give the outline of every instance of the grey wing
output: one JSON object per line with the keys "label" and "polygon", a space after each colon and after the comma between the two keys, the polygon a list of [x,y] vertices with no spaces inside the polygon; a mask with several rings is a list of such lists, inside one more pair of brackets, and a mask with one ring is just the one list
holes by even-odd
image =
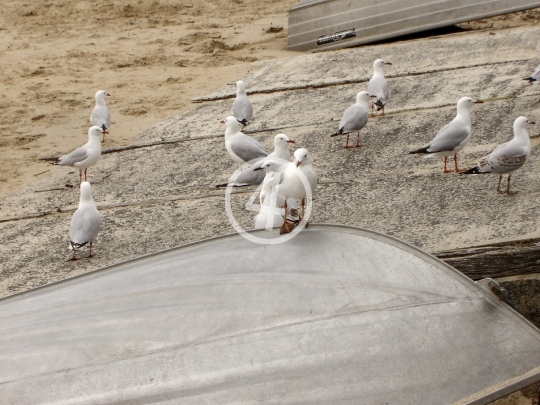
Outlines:
{"label": "grey wing", "polygon": [[88,152],[87,148],[84,146],[79,148],[67,155],[61,156],[59,159],[59,165],[72,166],[76,163],[78,163],[82,162],[88,158]]}
{"label": "grey wing", "polygon": [[99,232],[101,221],[98,211],[95,207],[84,207],[77,210],[74,214],[71,221],[69,233],[70,240],[75,243],[80,244],[89,242],[95,239]]}
{"label": "grey wing", "polygon": [[452,121],[441,129],[433,140],[427,145],[428,152],[432,153],[452,151],[464,143],[469,138],[470,134],[466,127],[456,122]]}
{"label": "grey wing", "polygon": [[385,78],[380,76],[376,76],[371,79],[368,84],[368,92],[372,95],[377,96],[377,101],[381,101],[384,106],[389,96],[388,84]]}
{"label": "grey wing", "polygon": [[249,168],[239,173],[238,177],[234,180],[234,185],[238,186],[249,185],[257,185],[262,183],[266,174],[265,170],[259,170],[255,171],[254,169],[258,167],[263,160],[262,159]]}
{"label": "grey wing", "polygon": [[110,127],[110,114],[109,110],[105,107],[96,107],[93,111],[91,117],[91,122],[93,126],[97,126],[102,127],[104,124],[106,129]]}
{"label": "grey wing", "polygon": [[521,168],[529,156],[529,150],[520,145],[516,146],[509,142],[508,142],[496,148],[487,158],[491,172],[502,173],[509,173]]}
{"label": "grey wing", "polygon": [[251,101],[249,100],[247,96],[243,96],[245,97],[236,98],[233,104],[232,111],[235,118],[240,121],[244,120],[248,121],[252,118],[253,114],[253,109]]}
{"label": "grey wing", "polygon": [[242,136],[235,139],[231,143],[231,150],[241,159],[245,162],[250,162],[256,159],[259,159],[267,156],[268,154],[265,150],[263,146],[256,140],[248,136],[242,134]]}
{"label": "grey wing", "polygon": [[368,121],[367,111],[359,105],[354,105],[345,110],[345,111],[339,125],[339,130],[341,130],[341,133],[347,133],[353,131],[358,131],[366,125]]}

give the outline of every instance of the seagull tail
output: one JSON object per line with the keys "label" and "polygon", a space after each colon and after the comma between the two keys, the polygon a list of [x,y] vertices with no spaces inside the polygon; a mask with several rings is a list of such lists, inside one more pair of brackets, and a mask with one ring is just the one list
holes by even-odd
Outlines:
{"label": "seagull tail", "polygon": [[70,245],[69,249],[72,250],[76,250],[86,245],[89,242],[78,243],[71,241],[70,240]]}
{"label": "seagull tail", "polygon": [[379,99],[374,102],[375,106],[377,106],[377,111],[379,111],[383,109],[385,105],[385,103],[384,103]]}
{"label": "seagull tail", "polygon": [[245,119],[239,120],[238,119],[236,120],[244,126],[247,126],[249,122],[244,118]]}
{"label": "seagull tail", "polygon": [[477,166],[470,168],[465,171],[460,173],[461,174],[482,174],[486,172],[481,172],[479,167]]}
{"label": "seagull tail", "polygon": [[413,151],[410,151],[409,154],[422,154],[431,153],[428,150],[429,146],[429,145]]}
{"label": "seagull tail", "polygon": [[341,135],[345,132],[343,132],[343,128],[339,128],[338,131],[337,131],[333,134],[329,135],[332,137],[339,136],[337,135]]}
{"label": "seagull tail", "polygon": [[245,187],[251,185],[249,184],[245,184],[241,183],[239,184],[232,182],[228,183],[225,183],[216,185],[215,188],[218,189],[230,187]]}
{"label": "seagull tail", "polygon": [[528,77],[526,77],[521,80],[528,81],[530,83],[532,83],[538,80],[530,76]]}

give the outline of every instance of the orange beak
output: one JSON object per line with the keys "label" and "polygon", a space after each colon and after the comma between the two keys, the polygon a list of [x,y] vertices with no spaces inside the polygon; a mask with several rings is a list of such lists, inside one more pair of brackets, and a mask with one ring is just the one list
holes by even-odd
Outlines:
{"label": "orange beak", "polygon": [[485,103],[481,100],[477,100],[476,99],[475,104],[478,104]]}

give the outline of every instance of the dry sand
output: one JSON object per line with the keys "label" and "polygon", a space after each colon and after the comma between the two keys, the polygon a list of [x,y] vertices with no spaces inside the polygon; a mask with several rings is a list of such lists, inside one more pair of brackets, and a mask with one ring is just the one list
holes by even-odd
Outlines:
{"label": "dry sand", "polygon": [[[54,0],[39,2],[13,0],[4,4],[0,21],[0,116],[2,127],[0,138],[0,199],[15,193],[21,187],[32,183],[40,176],[46,176],[49,166],[36,158],[69,152],[85,142],[95,91],[104,89],[113,95],[108,101],[113,124],[103,147],[131,144],[133,138],[152,125],[192,107],[191,99],[208,93],[225,83],[240,79],[253,67],[252,62],[278,58],[291,58],[298,54],[286,50],[287,11],[298,0],[214,0],[209,2],[161,0],[102,0],[84,1]],[[513,26],[539,24],[540,18],[539,9],[459,25],[465,29],[493,29]],[[531,392],[525,397],[518,394],[497,402],[497,404],[533,404]]]}
{"label": "dry sand", "polygon": [[286,51],[287,11],[296,0],[216,0],[209,2],[161,0],[78,1],[54,0],[43,2],[15,1],[5,3],[0,24],[1,61],[0,78],[0,117],[2,124],[0,139],[0,196],[10,195],[23,185],[31,183],[49,168],[37,157],[65,153],[86,142],[90,114],[94,104],[94,93],[103,88],[111,94],[108,103],[113,123],[104,147],[129,144],[132,138],[151,126],[192,106],[191,99],[210,92],[224,83],[240,79],[251,67],[250,62],[286,57],[293,57],[296,53]]}

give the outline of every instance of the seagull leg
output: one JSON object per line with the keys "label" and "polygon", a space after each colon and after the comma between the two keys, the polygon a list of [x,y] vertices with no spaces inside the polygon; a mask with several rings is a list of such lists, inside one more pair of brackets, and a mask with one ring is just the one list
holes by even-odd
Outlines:
{"label": "seagull leg", "polygon": [[466,169],[458,169],[457,158],[457,154],[454,154],[454,160],[455,172],[457,173],[466,171]]}
{"label": "seagull leg", "polygon": [[90,258],[94,256],[92,253],[92,241],[90,241],[89,248],[90,249],[89,254],[87,257],[88,258]]}
{"label": "seagull leg", "polygon": [[71,261],[75,261],[79,259],[76,257],[75,248],[73,248],[72,253],[72,255],[70,259],[69,260]]}
{"label": "seagull leg", "polygon": [[357,136],[357,143],[355,147],[358,148],[362,146],[363,145],[359,143],[360,137],[360,131],[358,131]]}
{"label": "seagull leg", "polygon": [[452,171],[447,169],[447,156],[444,156],[444,168],[443,173],[451,173]]}
{"label": "seagull leg", "polygon": [[87,181],[87,168],[85,168],[84,173],[85,181]]}
{"label": "seagull leg", "polygon": [[518,191],[510,191],[510,183],[511,175],[509,175],[507,181],[507,186],[506,193],[509,195],[514,195],[518,193]]}
{"label": "seagull leg", "polygon": [[372,101],[371,108],[371,113],[370,117],[375,117],[374,110],[374,104]]}
{"label": "seagull leg", "polygon": [[384,105],[382,108],[382,112],[381,116],[384,116],[385,114],[384,109]]}
{"label": "seagull leg", "polygon": [[280,235],[285,233],[289,233],[293,230],[292,225],[289,224],[287,220],[287,204],[285,200],[284,207],[285,212],[284,215],[284,221],[280,229]]}
{"label": "seagull leg", "polygon": [[502,178],[502,174],[501,176],[500,174],[498,184],[496,192],[500,194],[505,194],[505,192],[504,191],[500,191],[500,186]]}
{"label": "seagull leg", "polygon": [[342,148],[350,148],[349,143],[348,145],[349,139],[349,134],[350,136],[349,132],[347,135],[346,142],[345,146]]}

